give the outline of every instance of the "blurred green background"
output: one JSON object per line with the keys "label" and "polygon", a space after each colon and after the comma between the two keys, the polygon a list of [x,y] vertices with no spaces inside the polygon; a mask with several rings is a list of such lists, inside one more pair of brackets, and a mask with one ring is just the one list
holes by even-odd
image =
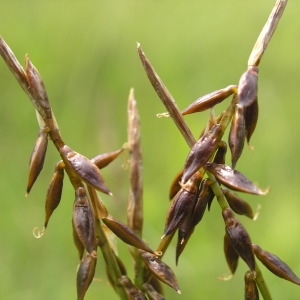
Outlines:
{"label": "blurred green background", "polygon": [[[119,148],[127,139],[127,99],[130,87],[134,87],[141,117],[143,157],[145,214],[144,237],[154,249],[161,238],[168,206],[168,189],[173,177],[183,164],[189,149],[170,119],[156,119],[156,113],[165,111],[147,79],[136,52],[137,40],[182,109],[201,95],[237,82],[247,66],[247,60],[256,39],[274,4],[275,0],[179,1],[103,1],[87,0],[22,1],[7,1],[1,5],[0,33],[22,63],[27,52],[42,75],[64,139],[68,145],[89,157]],[[37,135],[38,127],[32,106],[1,59],[0,66],[0,117],[1,157],[0,188],[1,192],[0,233],[1,246],[0,291],[1,299],[42,299],[46,300],[76,299],[75,281],[78,256],[72,240],[71,219],[74,194],[70,185],[66,180],[61,204],[54,214],[44,237],[40,240],[33,238],[32,229],[43,224],[45,195],[58,155],[50,143],[43,171],[28,198],[24,198],[29,158]],[[300,218],[300,168],[297,156],[300,150],[299,133],[299,64],[300,40],[299,1],[290,1],[274,36],[260,64],[259,83],[260,118],[252,140],[255,150],[246,149],[236,167],[263,188],[270,186],[271,192],[265,197],[245,196],[254,209],[260,204],[262,209],[256,222],[240,217],[255,243],[279,256],[292,267],[296,274],[300,275],[299,240]],[[171,245],[164,259],[176,272],[183,295],[177,295],[172,289],[165,287],[166,299],[243,299],[243,277],[246,270],[245,264],[241,261],[235,277],[228,281],[222,281],[217,278],[229,273],[222,250],[224,227],[219,206],[215,202],[198,227],[179,261],[179,265],[175,267],[175,242]],[[102,196],[111,214],[125,222],[128,185],[128,171],[122,167],[127,158],[122,157],[102,172],[115,197]],[[261,267],[274,299],[300,299],[300,287],[280,279]],[[103,260],[99,255],[96,277],[87,294],[85,299],[118,299],[106,279]],[[206,123],[208,112],[185,117],[196,137]],[[132,276],[131,259],[125,246],[119,242],[121,256]],[[226,103],[215,109],[219,113]]]}

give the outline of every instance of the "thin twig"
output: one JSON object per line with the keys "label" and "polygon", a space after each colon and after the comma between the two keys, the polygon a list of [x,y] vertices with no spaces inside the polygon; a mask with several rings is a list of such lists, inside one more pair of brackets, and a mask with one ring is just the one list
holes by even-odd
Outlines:
{"label": "thin twig", "polygon": [[272,36],[275,31],[278,24],[283,13],[288,0],[277,0],[272,11],[271,12],[268,19],[263,28],[254,46],[249,58],[248,63],[249,66],[258,66],[260,62],[261,58],[265,51]]}

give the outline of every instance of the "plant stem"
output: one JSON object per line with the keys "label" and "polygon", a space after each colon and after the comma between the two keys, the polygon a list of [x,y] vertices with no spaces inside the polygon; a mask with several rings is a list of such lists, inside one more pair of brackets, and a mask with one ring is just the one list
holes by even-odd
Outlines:
{"label": "plant stem", "polygon": [[272,300],[272,296],[271,295],[264,279],[261,271],[259,267],[256,262],[255,267],[256,275],[255,279],[254,279],[262,295],[264,300]]}

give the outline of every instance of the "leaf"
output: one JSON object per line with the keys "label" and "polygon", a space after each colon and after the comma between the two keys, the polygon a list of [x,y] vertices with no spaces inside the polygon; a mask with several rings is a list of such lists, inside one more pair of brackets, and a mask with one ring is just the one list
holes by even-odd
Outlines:
{"label": "leaf", "polygon": [[300,285],[300,279],[285,262],[283,262],[280,258],[273,254],[269,252],[264,250],[256,244],[253,244],[252,246],[255,255],[264,265],[267,268],[274,274],[277,276],[289,281],[298,285]]}
{"label": "leaf", "polygon": [[251,194],[264,195],[268,193],[269,189],[267,189],[264,191],[259,188],[244,175],[238,171],[231,168],[223,164],[216,164],[212,162],[205,163],[205,169],[215,176],[218,181],[223,184],[230,189]]}

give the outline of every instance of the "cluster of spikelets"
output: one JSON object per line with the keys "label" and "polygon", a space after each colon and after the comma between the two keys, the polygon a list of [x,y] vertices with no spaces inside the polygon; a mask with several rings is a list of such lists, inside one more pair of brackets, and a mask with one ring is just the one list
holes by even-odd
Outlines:
{"label": "cluster of spikelets", "polygon": [[[34,231],[35,237],[41,237],[47,228],[50,217],[59,204],[61,199],[65,172],[74,188],[75,196],[72,221],[74,241],[79,253],[80,263],[77,273],[77,291],[78,299],[83,299],[94,277],[99,249],[104,257],[108,279],[121,299],[164,299],[161,281],[181,293],[173,270],[162,261],[162,257],[176,232],[178,232],[176,252],[176,264],[194,231],[215,198],[221,208],[225,226],[224,247],[225,257],[232,275],[236,272],[240,257],[249,268],[245,275],[245,299],[259,299],[259,291],[265,299],[272,299],[256,260],[257,259],[275,275],[300,285],[300,280],[294,273],[281,259],[252,242],[247,231],[234,213],[254,219],[254,214],[250,205],[235,192],[263,195],[269,190],[262,190],[242,173],[236,170],[236,164],[242,153],[246,140],[248,144],[257,124],[258,114],[257,85],[258,81],[258,65],[279,20],[287,1],[277,1],[265,26],[255,45],[248,62],[248,68],[242,75],[237,85],[231,85],[199,98],[182,111],[178,109],[174,100],[138,44],[138,53],[151,83],[168,111],[167,115],[171,117],[191,148],[184,165],[171,184],[170,195],[171,204],[166,218],[164,233],[158,246],[154,252],[143,239],[142,158],[140,143],[139,117],[132,89],[128,101],[128,140],[125,146],[115,151],[98,155],[90,159],[75,151],[64,143],[46,93],[42,78],[27,56],[25,71],[4,40],[0,38],[0,54],[35,107],[40,127],[39,133],[30,159],[27,191],[28,195],[43,167],[49,138],[58,151],[61,159],[56,165],[46,196],[45,205],[45,219],[42,231]],[[130,159],[130,187],[126,225],[110,215],[98,192],[112,195],[100,171],[118,157],[124,151],[128,151]],[[201,112],[212,108],[232,95],[228,108],[217,117],[211,110],[207,124],[197,141],[182,117],[187,114]],[[128,277],[125,265],[117,254],[116,247],[112,241],[113,234],[128,245],[133,258],[135,275],[133,281]],[[226,165],[227,144],[231,152],[231,166]],[[224,133],[229,129],[227,143],[224,139]]]}

